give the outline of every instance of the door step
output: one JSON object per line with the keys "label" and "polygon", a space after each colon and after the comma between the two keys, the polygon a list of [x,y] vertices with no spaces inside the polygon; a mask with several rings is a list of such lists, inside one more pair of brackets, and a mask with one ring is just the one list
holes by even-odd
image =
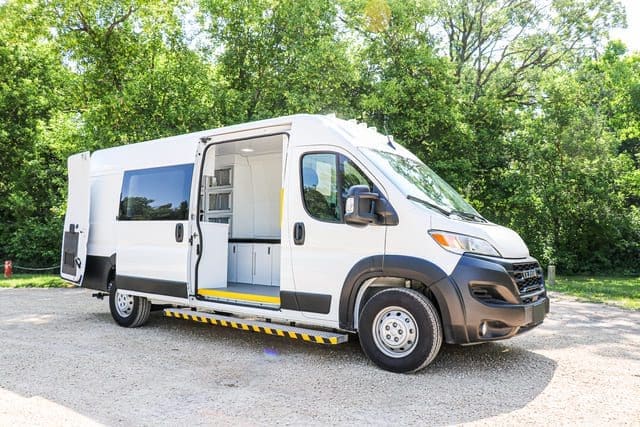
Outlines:
{"label": "door step", "polygon": [[301,328],[282,324],[265,322],[251,319],[245,319],[203,312],[199,312],[187,309],[168,308],[164,310],[164,316],[189,320],[243,330],[263,333],[311,342],[322,344],[338,344],[348,341],[348,335],[326,331]]}

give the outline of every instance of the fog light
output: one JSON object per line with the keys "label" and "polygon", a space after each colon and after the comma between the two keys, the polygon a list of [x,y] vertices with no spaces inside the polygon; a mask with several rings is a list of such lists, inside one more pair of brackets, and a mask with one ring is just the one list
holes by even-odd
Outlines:
{"label": "fog light", "polygon": [[488,326],[487,322],[482,322],[480,326],[480,336],[485,336],[487,332],[488,328]]}

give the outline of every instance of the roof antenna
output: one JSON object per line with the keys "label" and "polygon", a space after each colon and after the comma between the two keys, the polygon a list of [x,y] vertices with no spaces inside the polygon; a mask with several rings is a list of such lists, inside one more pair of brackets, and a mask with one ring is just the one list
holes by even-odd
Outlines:
{"label": "roof antenna", "polygon": [[390,135],[389,134],[387,130],[387,116],[385,113],[383,120],[383,125],[385,134],[387,137],[387,145],[391,147],[394,150],[396,150],[396,148],[393,143],[393,137]]}

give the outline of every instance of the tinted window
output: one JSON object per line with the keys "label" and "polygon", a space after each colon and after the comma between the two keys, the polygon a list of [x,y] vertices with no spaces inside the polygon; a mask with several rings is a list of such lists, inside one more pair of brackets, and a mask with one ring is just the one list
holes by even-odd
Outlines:
{"label": "tinted window", "polygon": [[193,165],[183,165],[128,171],[124,172],[123,184],[120,201],[119,220],[186,220],[188,216],[188,203],[190,194]]}
{"label": "tinted window", "polygon": [[343,155],[332,153],[313,153],[304,155],[302,159],[302,175],[303,201],[308,212],[311,216],[324,221],[339,222],[343,221],[343,207],[349,188],[354,185],[366,185],[373,189],[372,183],[360,170],[355,164]]}

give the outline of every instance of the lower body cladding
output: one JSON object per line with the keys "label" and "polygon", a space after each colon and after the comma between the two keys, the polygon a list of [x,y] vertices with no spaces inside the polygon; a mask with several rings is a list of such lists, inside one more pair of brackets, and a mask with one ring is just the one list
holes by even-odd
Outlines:
{"label": "lower body cladding", "polygon": [[464,254],[452,274],[429,286],[439,305],[447,308],[441,310],[445,341],[451,344],[467,344],[511,338],[515,335],[529,330],[542,323],[549,310],[549,302],[544,285],[541,268],[535,259],[508,260]]}

